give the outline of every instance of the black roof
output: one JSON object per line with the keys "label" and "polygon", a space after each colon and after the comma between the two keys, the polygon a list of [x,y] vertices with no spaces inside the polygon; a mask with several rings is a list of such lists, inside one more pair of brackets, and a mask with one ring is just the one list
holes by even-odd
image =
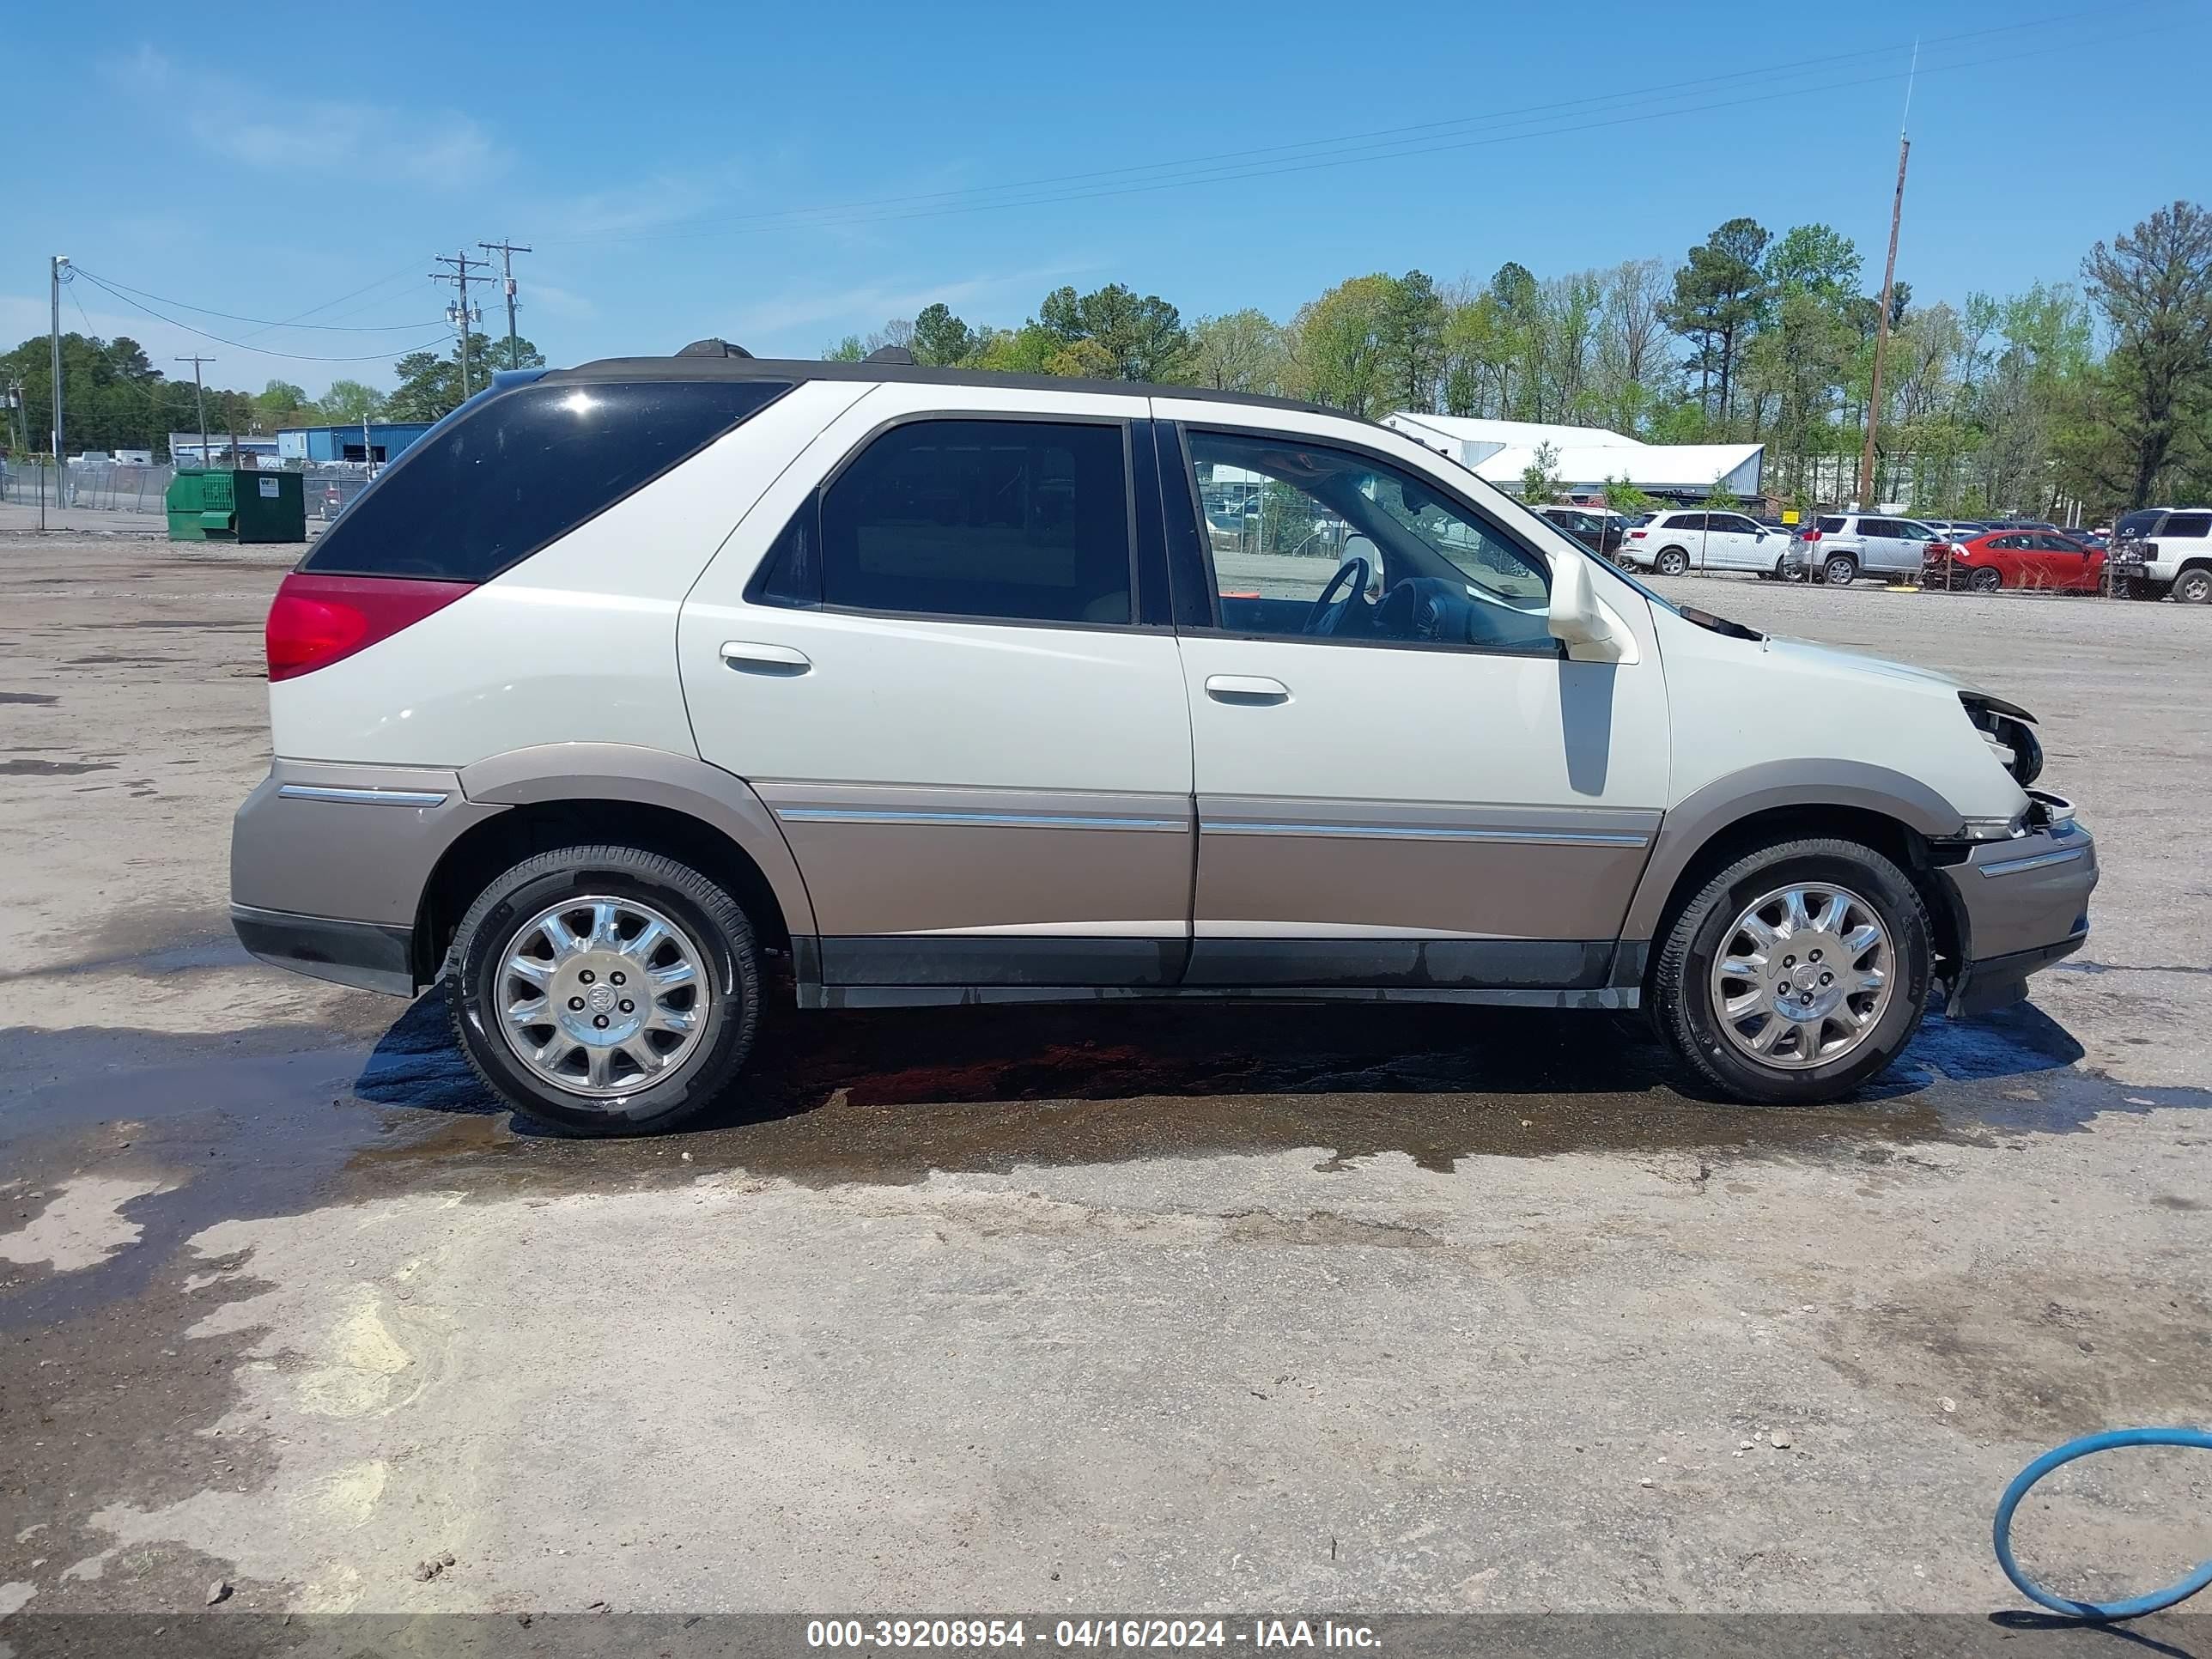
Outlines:
{"label": "black roof", "polygon": [[974,368],[921,367],[892,362],[762,359],[747,356],[691,355],[661,357],[620,357],[599,360],[544,374],[541,383],[732,380],[870,381],[1178,398],[1327,415],[1346,420],[1364,420],[1346,411],[1298,400],[1194,386],[995,372]]}

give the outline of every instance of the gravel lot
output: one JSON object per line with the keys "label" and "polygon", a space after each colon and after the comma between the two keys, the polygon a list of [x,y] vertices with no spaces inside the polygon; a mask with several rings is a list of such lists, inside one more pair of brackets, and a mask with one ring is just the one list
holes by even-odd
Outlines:
{"label": "gravel lot", "polygon": [[[0,901],[6,915],[0,1154],[0,1655],[68,1636],[67,1613],[734,1609],[1986,1611],[2020,1605],[1990,1559],[1987,1517],[2002,1484],[2036,1450],[2078,1431],[2211,1416],[2212,1036],[2212,616],[2170,605],[1818,590],[1713,578],[1668,589],[1741,620],[1956,670],[2044,716],[2051,786],[2080,800],[2106,863],[2088,950],[2038,981],[2035,1003],[1970,1027],[1936,1024],[1869,1098],[1817,1112],[1737,1110],[1686,1097],[1632,1021],[1395,1009],[1154,1008],[820,1016],[774,1028],[766,1079],[715,1122],[655,1143],[580,1144],[521,1134],[471,1086],[432,1006],[403,1006],[262,969],[239,953],[224,923],[228,815],[266,763],[258,624],[291,549],[185,551],[125,537],[0,535]],[[2148,1455],[2120,1474],[2082,1478],[2022,1522],[2021,1544],[2086,1591],[2171,1575],[2212,1547],[2212,1473]]]}

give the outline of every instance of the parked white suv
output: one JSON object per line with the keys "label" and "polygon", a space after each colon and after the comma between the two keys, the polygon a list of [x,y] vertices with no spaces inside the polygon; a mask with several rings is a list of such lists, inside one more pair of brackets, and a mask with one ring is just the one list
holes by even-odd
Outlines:
{"label": "parked white suv", "polygon": [[2142,509],[2123,515],[2114,528],[2110,556],[2114,590],[2138,599],[2158,599],[2171,592],[2178,602],[2212,604],[2212,508],[2160,508]]}
{"label": "parked white suv", "polygon": [[1849,514],[1823,516],[1792,534],[1792,551],[1810,570],[1814,580],[1832,586],[1847,586],[1861,573],[1918,581],[1929,552],[1949,544],[1948,538],[1925,522],[1889,515]]}
{"label": "parked white suv", "polygon": [[1746,571],[1781,578],[1799,574],[1804,567],[1790,537],[1736,512],[1670,510],[1656,514],[1649,523],[1629,529],[1620,553],[1629,566],[1670,577],[1699,569]]}
{"label": "parked white suv", "polygon": [[774,987],[809,1009],[1143,997],[1408,1000],[1618,1010],[1641,1006],[1707,1084],[1747,1101],[1814,1102],[1850,1091],[1899,1054],[1940,978],[1960,1014],[2019,998],[2027,974],[2081,943],[2097,858],[2063,800],[2027,790],[2041,760],[2027,714],[1935,674],[1777,638],[1666,603],[1464,469],[1386,428],[1295,404],[1174,388],[726,356],[690,354],[501,377],[389,466],[285,579],[267,623],[275,764],[237,816],[232,872],[234,927],[256,955],[322,977],[408,995],[443,977],[459,1040],[489,1085],[530,1116],[583,1133],[653,1129],[685,1118],[732,1085]]}

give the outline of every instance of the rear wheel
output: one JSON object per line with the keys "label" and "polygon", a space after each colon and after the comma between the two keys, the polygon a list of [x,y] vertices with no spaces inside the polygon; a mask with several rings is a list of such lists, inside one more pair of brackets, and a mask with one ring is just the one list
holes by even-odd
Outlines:
{"label": "rear wheel", "polygon": [[1654,560],[1654,570],[1662,576],[1675,577],[1686,574],[1689,567],[1689,559],[1686,550],[1677,547],[1669,547],[1661,550]]}
{"label": "rear wheel", "polygon": [[1967,578],[1967,584],[1972,591],[1984,593],[1997,592],[2002,586],[2002,574],[1994,567],[1980,567],[1971,571]]}
{"label": "rear wheel", "polygon": [[1821,567],[1821,580],[1828,586],[1848,586],[1856,577],[1858,568],[1854,558],[1848,555],[1838,554],[1828,558]]}
{"label": "rear wheel", "polygon": [[2183,571],[2177,578],[2171,590],[2177,602],[2190,604],[2212,604],[2212,570],[2197,568]]}
{"label": "rear wheel", "polygon": [[1884,1069],[1911,1039],[1924,1010],[1932,969],[1932,934],[1925,907],[1905,874],[1870,847],[1842,840],[1809,839],[1783,843],[1748,854],[1714,876],[1683,908],[1663,942],[1652,976],[1653,1017],[1676,1054],[1707,1082],[1733,1098],[1758,1103],[1808,1104],[1842,1097]]}
{"label": "rear wheel", "polygon": [[627,1135],[668,1127],[706,1107],[727,1085],[750,1048],[758,1019],[760,969],[751,929],[738,903],[714,881],[683,863],[635,848],[604,845],[557,849],[523,861],[490,884],[461,921],[449,959],[452,1021],[465,1052],[483,1079],[524,1115],[571,1133]]}

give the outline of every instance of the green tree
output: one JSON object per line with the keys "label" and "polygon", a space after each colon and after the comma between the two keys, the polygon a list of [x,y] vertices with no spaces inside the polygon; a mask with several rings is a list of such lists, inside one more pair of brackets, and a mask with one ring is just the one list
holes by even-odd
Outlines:
{"label": "green tree", "polygon": [[1521,477],[1521,495],[1522,500],[1532,504],[1540,504],[1555,501],[1564,491],[1565,485],[1556,471],[1559,454],[1554,446],[1546,442],[1539,445]]}
{"label": "green tree", "polygon": [[[1070,285],[1052,291],[1042,305],[1035,323],[1058,341],[1060,361],[1079,368],[1048,368],[1048,373],[1077,373],[1103,378],[1170,383],[1182,381],[1188,368],[1189,335],[1176,307],[1154,294],[1140,297],[1125,285],[1115,283],[1080,296]],[[1075,350],[1087,343],[1096,350]]]}
{"label": "green tree", "polygon": [[1431,277],[1415,269],[1391,283],[1384,300],[1380,324],[1381,373],[1391,402],[1407,410],[1425,412],[1435,410],[1445,356],[1446,304]]}
{"label": "green tree", "polygon": [[1716,421],[1724,424],[1730,417],[1732,386],[1740,349],[1761,317],[1767,296],[1767,283],[1760,263],[1770,234],[1749,217],[1737,217],[1718,226],[1704,244],[1689,249],[1686,264],[1675,271],[1673,296],[1665,313],[1669,327],[1697,345],[1692,362],[1700,379],[1700,399]]}
{"label": "green tree", "polygon": [[1191,327],[1190,377],[1194,384],[1217,390],[1273,394],[1281,391],[1287,362],[1283,331],[1260,309],[1248,308],[1218,316],[1200,318]]}
{"label": "green tree", "polygon": [[335,380],[319,402],[327,423],[340,424],[380,418],[385,411],[385,394],[362,382],[348,379]]}
{"label": "green tree", "polygon": [[[385,417],[397,422],[434,421],[459,405],[463,396],[459,362],[454,355],[423,350],[401,356],[393,367],[400,383],[386,400]],[[487,388],[494,371],[507,367],[507,343],[503,337],[495,341],[480,333],[471,332],[465,342],[469,362],[468,391],[473,394]],[[545,356],[526,338],[517,339],[521,368],[544,367]]]}
{"label": "green tree", "polygon": [[1656,504],[1656,499],[1642,490],[1624,476],[1606,481],[1604,490],[1606,506],[1616,513],[1632,516],[1653,511]]}
{"label": "green tree", "polygon": [[2130,507],[2148,505],[2180,467],[2203,463],[2212,416],[2212,215],[2194,203],[2179,201],[2158,210],[2130,232],[2095,246],[2082,266],[2091,294],[2114,341],[2109,366],[2110,409],[2116,428],[2115,462],[2107,477]]}
{"label": "green tree", "polygon": [[915,318],[911,347],[919,362],[940,366],[957,365],[966,360],[975,345],[975,337],[968,325],[939,301],[926,307]]}
{"label": "green tree", "polygon": [[1377,413],[1389,392],[1385,341],[1397,285],[1390,276],[1379,272],[1345,281],[1300,309],[1290,330],[1293,385],[1299,396],[1363,416]]}

